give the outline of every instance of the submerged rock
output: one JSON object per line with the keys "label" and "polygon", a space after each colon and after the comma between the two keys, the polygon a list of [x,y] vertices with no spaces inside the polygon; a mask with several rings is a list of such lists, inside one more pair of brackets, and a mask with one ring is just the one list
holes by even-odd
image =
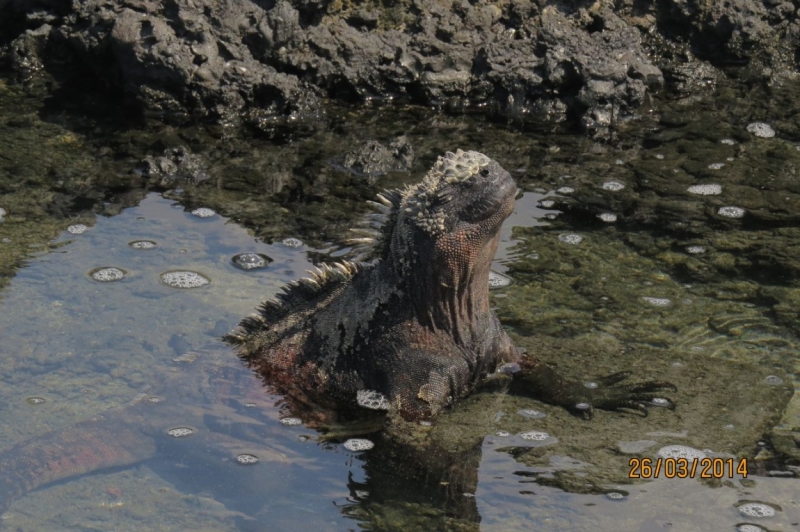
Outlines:
{"label": "submerged rock", "polygon": [[193,153],[185,146],[166,149],[161,156],[147,156],[141,161],[136,170],[142,177],[149,179],[156,185],[164,187],[175,185],[183,181],[187,181],[191,183],[198,183],[209,178],[206,170],[207,164],[203,157]]}
{"label": "submerged rock", "polygon": [[392,171],[409,172],[414,161],[414,151],[406,136],[400,136],[390,142],[388,148],[377,141],[370,140],[360,146],[345,153],[341,163],[342,167],[358,175],[365,175],[371,177],[376,177]]}

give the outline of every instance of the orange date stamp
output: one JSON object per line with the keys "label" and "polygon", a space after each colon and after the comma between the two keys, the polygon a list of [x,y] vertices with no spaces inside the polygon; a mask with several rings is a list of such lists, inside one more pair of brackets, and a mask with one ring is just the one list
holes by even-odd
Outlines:
{"label": "orange date stamp", "polygon": [[630,469],[628,475],[630,479],[646,479],[657,478],[662,475],[667,478],[687,478],[716,479],[733,478],[736,474],[746,478],[748,471],[746,458],[739,461],[729,458],[695,458],[691,459],[683,458],[630,458],[629,463]]}

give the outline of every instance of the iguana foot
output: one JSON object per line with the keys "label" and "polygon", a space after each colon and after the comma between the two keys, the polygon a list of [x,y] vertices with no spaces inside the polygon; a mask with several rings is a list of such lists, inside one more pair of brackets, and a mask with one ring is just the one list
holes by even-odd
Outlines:
{"label": "iguana foot", "polygon": [[519,370],[513,374],[517,390],[549,403],[564,407],[569,411],[586,419],[591,419],[596,408],[607,410],[634,410],[645,416],[648,416],[648,406],[675,409],[674,401],[661,395],[665,391],[677,392],[675,385],[666,381],[650,381],[621,384],[631,376],[631,372],[625,371],[611,374],[590,382],[581,382],[565,379],[548,366],[531,357],[522,357]]}
{"label": "iguana foot", "polygon": [[660,394],[665,391],[677,392],[677,387],[672,383],[665,381],[649,381],[624,384],[618,384],[631,376],[631,372],[626,371],[608,375],[591,382],[582,384],[571,382],[565,384],[573,390],[567,392],[566,396],[573,399],[572,406],[566,407],[574,413],[582,416],[586,419],[592,419],[595,407],[606,410],[634,410],[646,417],[648,413],[648,407],[654,407],[675,409],[675,402],[671,399]]}

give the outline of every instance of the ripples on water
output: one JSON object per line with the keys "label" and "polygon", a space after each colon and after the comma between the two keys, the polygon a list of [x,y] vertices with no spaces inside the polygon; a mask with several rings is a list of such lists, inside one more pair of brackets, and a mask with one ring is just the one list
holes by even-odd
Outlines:
{"label": "ripples on water", "polygon": [[[796,308],[800,308],[800,188],[796,131],[775,108],[740,116],[729,92],[691,109],[664,104],[663,119],[629,125],[614,145],[557,132],[523,132],[469,118],[387,109],[352,115],[336,129],[282,144],[236,136],[220,140],[193,129],[179,131],[154,125],[147,130],[100,135],[64,127],[51,117],[41,120],[38,105],[0,85],[0,133],[14,149],[0,152],[1,200],[0,263],[4,269],[30,256],[0,292],[2,448],[87,418],[153,391],[158,401],[185,405],[186,419],[174,419],[173,430],[207,428],[236,437],[256,431],[262,439],[252,449],[225,443],[225,452],[207,452],[193,431],[155,459],[130,469],[85,477],[31,493],[12,505],[4,520],[17,529],[189,529],[240,530],[349,529],[475,529],[498,530],[734,530],[754,518],[770,529],[786,529],[799,521],[796,478],[770,478],[796,474],[797,454],[791,457],[792,428],[800,426],[800,407],[794,399],[770,441],[754,431],[764,413],[725,410],[725,404],[769,404],[769,393],[798,372]],[[531,400],[487,394],[470,399],[430,431],[455,447],[478,438],[480,453],[465,461],[471,489],[394,478],[377,458],[383,439],[344,438],[325,441],[281,408],[277,397],[240,398],[217,395],[193,384],[158,389],[162,376],[177,372],[282,285],[336,252],[364,204],[379,189],[416,181],[441,151],[458,148],[482,150],[510,170],[525,191],[504,230],[496,262],[495,310],[521,343],[583,381],[631,367],[640,378],[702,379],[702,385],[682,385],[676,412],[655,408],[649,418],[603,413],[588,423]],[[712,490],[698,481],[675,480],[620,487],[630,456],[651,456],[670,444],[750,456],[754,475]],[[188,144],[207,161],[211,178],[201,186],[179,183],[183,190],[149,191],[132,171],[139,159],[169,143]],[[404,133],[417,153],[413,173],[389,173],[374,185],[329,163],[356,144]],[[236,380],[250,378],[229,352],[218,360]],[[774,137],[747,123],[770,119]],[[772,99],[796,106],[793,93]],[[547,446],[519,435],[545,435]],[[174,290],[164,275],[170,279],[191,290]],[[698,433],[704,422],[712,441]]]}

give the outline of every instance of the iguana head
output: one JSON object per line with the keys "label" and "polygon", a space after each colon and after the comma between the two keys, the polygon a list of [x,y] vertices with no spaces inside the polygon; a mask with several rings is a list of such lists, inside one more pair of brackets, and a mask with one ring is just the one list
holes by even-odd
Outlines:
{"label": "iguana head", "polygon": [[421,319],[434,327],[447,329],[458,338],[477,326],[475,315],[488,313],[488,279],[490,266],[496,251],[502,224],[513,210],[517,188],[511,176],[496,162],[479,152],[458,150],[440,157],[421,182],[402,191],[394,210],[394,220],[386,258],[397,266]]}

